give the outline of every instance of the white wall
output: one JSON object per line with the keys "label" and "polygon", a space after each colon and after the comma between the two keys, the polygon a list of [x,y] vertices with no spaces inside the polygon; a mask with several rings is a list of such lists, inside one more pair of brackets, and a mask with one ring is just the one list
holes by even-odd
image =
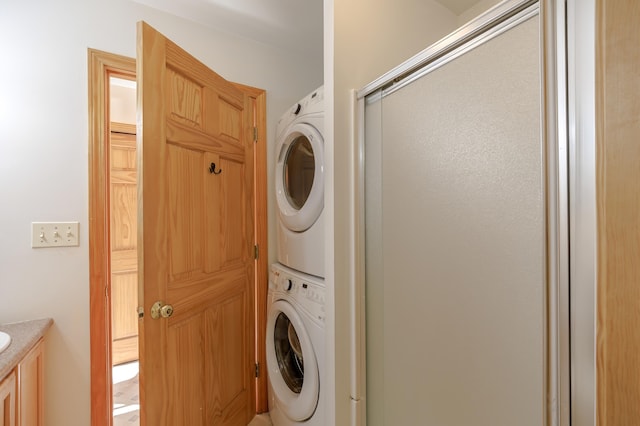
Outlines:
{"label": "white wall", "polygon": [[353,174],[353,147],[352,112],[350,91],[362,87],[457,28],[457,16],[441,5],[432,0],[339,0],[325,0],[325,52],[325,82],[328,120],[325,158],[328,175],[325,198],[327,228],[326,277],[328,299],[335,303],[328,307],[327,324],[328,335],[327,362],[329,371],[328,388],[335,385],[336,393],[328,402],[328,415],[336,420],[326,424],[349,425],[349,376],[349,332],[350,300],[349,289],[352,284],[353,268],[351,241],[354,231],[351,223],[353,196],[351,182]]}
{"label": "white wall", "polygon": [[[93,48],[133,57],[135,53],[135,22],[143,19],[185,48],[224,77],[234,81],[266,89],[269,139],[269,165],[273,156],[273,136],[277,119],[290,105],[322,83],[322,58],[308,58],[211,30],[126,0],[60,0],[55,2],[44,0],[3,0],[0,4],[0,50],[3,56],[3,65],[0,69],[0,219],[3,228],[0,243],[0,323],[51,316],[55,322],[48,335],[46,358],[45,423],[49,426],[87,426],[90,422],[89,297],[88,218],[88,157],[87,48]],[[35,221],[64,221],[77,219],[80,223],[80,246],[72,248],[30,249],[30,222]],[[274,211],[272,203],[268,211],[272,230]],[[270,171],[270,200],[274,199],[272,189],[273,173]]]}
{"label": "white wall", "polygon": [[461,13],[458,17],[458,26],[462,26],[499,3],[503,0],[480,0],[480,1],[465,11]]}

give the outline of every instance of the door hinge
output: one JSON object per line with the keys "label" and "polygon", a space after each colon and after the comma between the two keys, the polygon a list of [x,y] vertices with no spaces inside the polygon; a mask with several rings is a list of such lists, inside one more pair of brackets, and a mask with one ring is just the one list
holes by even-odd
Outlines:
{"label": "door hinge", "polygon": [[255,363],[255,377],[258,378],[260,374],[260,365],[259,363]]}
{"label": "door hinge", "polygon": [[256,261],[259,257],[259,247],[258,245],[254,245],[254,258]]}
{"label": "door hinge", "polygon": [[258,131],[257,127],[254,127],[253,130],[253,134],[254,142],[256,142],[257,144],[258,138]]}

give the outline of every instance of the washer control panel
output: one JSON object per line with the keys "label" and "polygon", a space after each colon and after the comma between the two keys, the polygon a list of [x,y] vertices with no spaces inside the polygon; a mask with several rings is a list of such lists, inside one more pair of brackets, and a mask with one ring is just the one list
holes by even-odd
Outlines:
{"label": "washer control panel", "polygon": [[272,267],[270,276],[269,285],[271,291],[285,293],[297,303],[299,308],[303,309],[315,319],[324,323],[326,315],[325,310],[325,286],[315,281],[322,281],[321,277],[310,280],[296,274],[290,273]]}

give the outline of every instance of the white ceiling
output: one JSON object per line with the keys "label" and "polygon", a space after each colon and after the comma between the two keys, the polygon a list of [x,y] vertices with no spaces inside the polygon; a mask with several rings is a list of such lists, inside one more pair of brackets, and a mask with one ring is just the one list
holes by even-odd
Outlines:
{"label": "white ceiling", "polygon": [[[139,3],[201,24],[208,27],[282,48],[296,50],[311,56],[322,56],[323,30],[323,0],[160,0],[133,0]],[[435,0],[458,16],[481,0]]]}

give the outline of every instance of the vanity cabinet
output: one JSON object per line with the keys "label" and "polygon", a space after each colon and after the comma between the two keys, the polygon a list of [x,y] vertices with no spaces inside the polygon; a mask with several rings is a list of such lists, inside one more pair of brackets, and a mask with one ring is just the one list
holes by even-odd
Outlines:
{"label": "vanity cabinet", "polygon": [[0,426],[16,426],[17,390],[17,377],[15,368],[11,373],[0,382]]}
{"label": "vanity cabinet", "polygon": [[43,344],[41,338],[36,345],[20,360],[17,366],[0,383],[0,426],[40,426],[44,425],[43,418]]}
{"label": "vanity cabinet", "polygon": [[18,396],[17,400],[18,412],[18,421],[17,426],[41,426],[44,424],[43,417],[43,341],[41,338],[36,345],[31,349],[19,363],[17,368],[18,376]]}
{"label": "vanity cabinet", "polygon": [[43,385],[44,361],[44,339],[47,331],[53,323],[52,319],[46,318],[6,324],[0,324],[0,330],[11,337],[11,342],[0,354],[0,426],[43,426],[45,422],[44,417],[44,389]]}

